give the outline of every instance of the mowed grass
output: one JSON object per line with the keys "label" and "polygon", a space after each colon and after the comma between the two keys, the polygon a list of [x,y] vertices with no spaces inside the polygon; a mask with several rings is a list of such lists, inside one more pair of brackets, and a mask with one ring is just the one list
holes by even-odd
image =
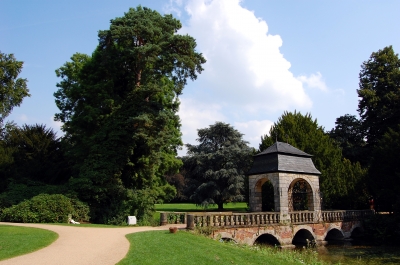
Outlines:
{"label": "mowed grass", "polygon": [[[218,211],[218,206],[216,205],[212,205],[205,209],[204,208],[191,203],[168,203],[164,204],[155,204],[156,211],[161,211],[182,212],[193,212],[214,211]],[[224,204],[224,211],[246,212],[247,208],[247,204],[244,202],[240,202],[236,203],[230,203]]]}
{"label": "mowed grass", "polygon": [[32,252],[47,246],[54,242],[58,238],[58,234],[54,232],[42,229],[36,228],[14,226],[0,225],[0,260],[2,260]]}
{"label": "mowed grass", "polygon": [[183,231],[179,231],[175,234],[169,233],[169,231],[151,231],[147,232],[142,232],[126,235],[130,243],[130,249],[126,257],[118,263],[119,265],[136,264],[146,265],[181,264],[194,264],[198,265],[209,264],[224,264],[228,265],[237,264],[241,265],[252,264],[264,264],[275,265],[280,264],[284,265],[297,264],[320,264],[316,257],[311,254],[287,251],[282,251],[275,249],[271,249],[257,250],[253,247],[240,246],[221,242],[187,232]]}

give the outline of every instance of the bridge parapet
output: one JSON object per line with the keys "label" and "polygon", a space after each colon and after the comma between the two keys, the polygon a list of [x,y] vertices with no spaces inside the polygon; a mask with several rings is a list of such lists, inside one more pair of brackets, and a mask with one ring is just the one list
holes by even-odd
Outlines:
{"label": "bridge parapet", "polygon": [[322,221],[327,222],[348,221],[353,221],[362,220],[369,216],[373,215],[375,211],[371,210],[337,210],[335,211],[322,211]]}
{"label": "bridge parapet", "polygon": [[278,224],[310,224],[323,222],[327,223],[334,222],[361,221],[366,217],[375,213],[370,210],[337,210],[335,211],[301,211],[289,212],[290,220],[281,220],[281,212],[263,212],[241,213],[217,213],[213,212],[207,213],[198,213],[188,214],[187,228],[193,229],[195,227],[258,227],[263,225]]}
{"label": "bridge parapet", "polygon": [[294,212],[289,212],[290,220],[290,222],[294,224],[311,223],[317,222],[319,220],[316,220],[314,212],[310,211],[296,211]]}
{"label": "bridge parapet", "polygon": [[[280,221],[280,212],[260,212],[258,213],[254,212],[252,213],[234,213],[230,214],[218,213],[194,214],[193,218],[194,226],[201,227],[231,227],[256,226],[272,224],[278,224]],[[188,223],[188,228],[190,225]]]}

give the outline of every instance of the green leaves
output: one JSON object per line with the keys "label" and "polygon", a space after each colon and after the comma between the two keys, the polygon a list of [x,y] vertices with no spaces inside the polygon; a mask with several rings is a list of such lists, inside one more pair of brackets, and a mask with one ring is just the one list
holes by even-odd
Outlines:
{"label": "green leaves", "polygon": [[249,168],[252,162],[253,149],[247,146],[248,143],[242,139],[243,135],[228,124],[217,122],[208,128],[198,130],[198,139],[199,145],[195,146],[187,143],[188,155],[183,158],[184,163],[184,167],[186,171],[185,177],[189,180],[189,193],[194,194],[189,198],[197,204],[207,207],[210,204],[217,204],[220,211],[223,207],[223,203],[241,201],[245,200],[244,196],[245,174]]}
{"label": "green leaves", "polygon": [[354,193],[356,186],[365,172],[359,169],[359,164],[352,164],[349,160],[343,159],[341,150],[331,138],[324,131],[323,127],[318,125],[317,120],[313,120],[310,114],[303,115],[295,111],[294,113],[286,112],[282,115],[270,130],[269,135],[263,135],[259,150],[262,151],[274,143],[276,140],[286,142],[299,149],[309,154],[313,155],[312,159],[316,168],[321,172],[320,181],[320,187],[323,194],[325,207],[335,207],[343,209],[351,208],[350,203],[343,204],[339,199]]}
{"label": "green leaves", "polygon": [[[153,10],[140,7],[132,8],[122,17],[113,19],[108,30],[99,31],[99,44],[91,57],[77,53],[55,73],[63,79],[57,85],[60,89],[55,93],[56,103],[60,110],[56,115],[56,119],[64,122],[63,129],[66,133],[65,141],[69,147],[69,156],[75,167],[75,177],[72,184],[84,200],[89,202],[94,219],[98,222],[107,222],[111,220],[119,220],[120,216],[137,211],[140,217],[148,213],[149,206],[157,200],[169,199],[174,196],[176,191],[166,183],[164,175],[177,172],[182,163],[177,157],[177,149],[181,144],[180,122],[177,112],[179,108],[179,96],[188,78],[195,79],[203,69],[201,65],[205,61],[201,54],[195,51],[196,44],[193,38],[175,34],[182,24],[170,15],[163,16]],[[149,203],[139,203],[141,196],[145,196]]]}
{"label": "green leaves", "polygon": [[22,69],[23,63],[24,62],[16,60],[13,54],[5,54],[0,52],[0,122],[2,122],[11,112],[14,107],[21,104],[24,97],[30,96],[29,91],[27,87],[27,79],[17,78]]}
{"label": "green leaves", "polygon": [[359,75],[360,79],[359,88],[357,91],[360,98],[358,107],[358,111],[360,115],[367,134],[367,143],[374,146],[389,128],[393,128],[399,123],[400,117],[400,60],[397,53],[396,55],[391,45],[376,52],[372,53],[368,61],[364,61]]}

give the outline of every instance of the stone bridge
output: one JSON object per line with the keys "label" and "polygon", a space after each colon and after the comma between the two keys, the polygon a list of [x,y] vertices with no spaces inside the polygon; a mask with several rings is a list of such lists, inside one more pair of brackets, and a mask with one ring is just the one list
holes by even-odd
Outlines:
{"label": "stone bridge", "polygon": [[232,240],[238,243],[252,245],[255,243],[260,242],[279,246],[283,248],[289,248],[300,244],[305,245],[307,241],[314,242],[318,245],[323,245],[330,240],[344,240],[362,233],[362,221],[366,216],[374,214],[372,210],[348,211],[343,210],[341,211],[323,211],[317,216],[313,212],[303,211],[290,212],[288,218],[281,222],[279,212],[227,213],[205,213],[187,214],[187,229],[202,228],[209,228],[210,236],[215,239]]}

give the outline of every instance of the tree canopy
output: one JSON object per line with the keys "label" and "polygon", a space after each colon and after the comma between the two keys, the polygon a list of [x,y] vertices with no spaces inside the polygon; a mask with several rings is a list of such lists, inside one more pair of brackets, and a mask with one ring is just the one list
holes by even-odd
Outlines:
{"label": "tree canopy", "polygon": [[243,135],[238,131],[228,124],[221,122],[216,122],[215,124],[203,129],[198,130],[198,145],[186,145],[188,150],[187,156],[183,157],[185,173],[185,176],[188,180],[188,187],[192,195],[190,199],[199,205],[206,207],[210,204],[217,204],[219,210],[223,210],[223,203],[242,201],[245,199],[245,175],[252,163],[252,156],[254,153],[254,149],[249,147],[247,142],[242,139]]}
{"label": "tree canopy", "polygon": [[[324,201],[324,206],[330,208],[337,208],[346,209],[359,207],[357,197],[347,201],[349,195],[354,196],[362,196],[363,189],[359,189],[360,181],[365,173],[358,163],[353,164],[348,160],[343,158],[341,150],[325,131],[324,133],[324,128],[318,125],[317,120],[313,120],[310,114],[303,115],[299,112],[285,112],[271,128],[269,134],[261,137],[261,143],[259,149],[260,152],[273,144],[276,140],[286,142],[299,149],[309,154],[313,155],[312,159],[317,169],[321,172],[320,181],[320,187]],[[356,189],[360,194],[356,193]]]}
{"label": "tree canopy", "polygon": [[23,62],[16,60],[13,54],[5,54],[0,52],[0,123],[2,123],[6,117],[10,114],[12,110],[15,106],[19,106],[22,102],[24,97],[30,96],[29,91],[27,87],[27,79],[18,78],[23,66]]}
{"label": "tree canopy", "polygon": [[373,52],[368,60],[363,62],[359,76],[360,80],[359,84],[358,95],[360,98],[358,106],[358,110],[361,120],[366,132],[367,143],[373,147],[390,128],[395,129],[400,120],[400,59],[391,46],[388,46],[377,52]]}
{"label": "tree canopy", "polygon": [[74,165],[74,176],[70,183],[91,208],[92,220],[99,222],[108,222],[116,218],[125,218],[127,214],[143,217],[158,199],[167,199],[174,195],[174,188],[166,183],[164,175],[169,172],[176,172],[182,164],[176,157],[178,148],[181,144],[180,122],[177,112],[179,108],[179,97],[188,78],[194,80],[203,69],[202,64],[206,62],[202,55],[195,51],[196,43],[192,36],[175,34],[181,27],[181,23],[170,15],[162,15],[148,8],[140,7],[130,9],[124,16],[111,20],[110,29],[99,31],[99,44],[91,56],[75,53],[70,60],[55,72],[62,80],[57,84],[58,90],[54,95],[60,112],[56,114],[56,120],[64,122],[65,142],[70,147],[68,153]]}
{"label": "tree canopy", "polygon": [[362,123],[355,115],[346,114],[337,118],[335,124],[336,126],[329,132],[329,136],[339,143],[339,145],[342,149],[342,153],[344,157],[354,162],[361,162],[364,166],[367,162],[367,157],[365,157],[366,144],[365,139],[365,134]]}

